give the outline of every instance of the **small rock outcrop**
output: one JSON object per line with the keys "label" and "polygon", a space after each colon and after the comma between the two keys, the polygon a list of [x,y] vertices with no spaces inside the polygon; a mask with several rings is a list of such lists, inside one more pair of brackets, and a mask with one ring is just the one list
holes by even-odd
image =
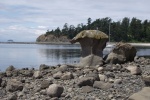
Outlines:
{"label": "small rock outcrop", "polygon": [[69,38],[68,40],[67,36],[63,36],[57,37],[53,35],[47,35],[43,34],[39,36],[36,40],[36,42],[69,42]]}
{"label": "small rock outcrop", "polygon": [[[102,56],[103,58],[103,50],[106,46],[106,42],[108,41],[108,36],[104,33],[100,31],[96,30],[86,30],[82,31],[79,33],[70,41],[72,44],[78,42],[80,43],[82,51],[81,57],[82,57],[80,62],[81,64],[81,66],[86,66],[97,65],[99,64],[91,62],[91,61],[95,61],[97,60],[93,60],[94,56],[98,57],[97,62],[99,62],[99,58],[100,60]],[[93,56],[89,57],[88,61],[86,61],[90,63],[84,63],[85,61],[84,59],[83,61],[81,60],[88,56],[89,56],[91,55]]]}
{"label": "small rock outcrop", "polygon": [[119,64],[124,63],[128,61],[133,61],[135,56],[136,56],[136,51],[135,47],[134,47],[131,45],[126,43],[120,42],[118,43],[117,43],[111,52],[104,58],[106,63],[110,63],[114,64],[119,63]]}

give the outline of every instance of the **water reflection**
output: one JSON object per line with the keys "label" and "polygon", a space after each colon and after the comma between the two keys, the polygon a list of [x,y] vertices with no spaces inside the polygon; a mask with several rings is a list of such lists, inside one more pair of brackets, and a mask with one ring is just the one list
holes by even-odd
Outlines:
{"label": "water reflection", "polygon": [[[80,59],[81,53],[81,49],[80,45],[48,45],[40,44],[42,45],[36,44],[0,44],[0,70],[4,70],[6,68],[11,65],[13,65],[18,68],[28,67],[32,67],[37,68],[41,65],[40,64],[54,65],[61,64],[71,64],[78,63]],[[150,47],[148,48],[139,48],[138,46],[137,51],[137,56],[149,56],[150,58]],[[108,54],[111,50],[113,48],[107,47],[109,48],[105,48],[103,53],[104,55]]]}
{"label": "water reflection", "polygon": [[142,48],[138,47],[136,48],[137,50],[137,55],[139,56],[150,57],[150,47],[146,47],[148,48],[144,47]]}
{"label": "water reflection", "polygon": [[68,45],[57,45],[56,46],[40,49],[39,50],[39,55],[40,53],[41,57],[45,57],[50,63],[51,61],[51,64],[55,62],[55,63],[60,64],[64,63],[62,64],[71,63],[75,63],[79,62],[80,52],[80,47]]}
{"label": "water reflection", "polygon": [[46,59],[53,58],[58,59],[62,58],[63,59],[67,59],[73,57],[79,57],[80,55],[80,50],[78,49],[39,49],[39,54],[40,52],[41,56],[48,58]]}

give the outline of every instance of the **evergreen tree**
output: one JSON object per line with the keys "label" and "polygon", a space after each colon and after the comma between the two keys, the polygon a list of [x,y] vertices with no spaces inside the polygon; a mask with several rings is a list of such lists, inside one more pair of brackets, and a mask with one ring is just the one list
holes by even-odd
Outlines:
{"label": "evergreen tree", "polygon": [[140,20],[134,17],[133,17],[130,22],[130,19],[126,17],[121,20],[116,22],[112,21],[112,19],[108,17],[105,18],[97,19],[96,20],[92,22],[92,19],[90,18],[87,19],[87,25],[82,24],[84,23],[79,24],[75,27],[74,25],[70,25],[70,27],[66,22],[61,30],[59,27],[54,30],[47,30],[47,33],[46,31],[45,36],[50,35],[50,34],[54,35],[58,37],[64,35],[68,36],[68,38],[72,39],[77,34],[83,30],[91,29],[92,30],[99,30],[109,35],[109,27],[110,25],[110,29],[111,37],[110,35],[111,41],[112,42],[117,42],[121,41],[130,42],[150,42],[150,21],[148,20],[144,20],[143,22]]}

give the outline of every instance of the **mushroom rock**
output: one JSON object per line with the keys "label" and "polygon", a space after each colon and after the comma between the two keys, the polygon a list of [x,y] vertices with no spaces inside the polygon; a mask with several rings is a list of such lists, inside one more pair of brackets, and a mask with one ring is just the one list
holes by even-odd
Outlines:
{"label": "mushroom rock", "polygon": [[114,63],[112,64],[120,63],[124,63],[128,61],[133,61],[135,56],[136,56],[136,51],[137,53],[136,48],[129,44],[121,42],[120,42],[118,43],[117,43],[110,53],[105,57],[104,58],[106,63]]}
{"label": "mushroom rock", "polygon": [[81,56],[80,64],[78,65],[83,66],[94,66],[99,64],[99,61],[102,61],[103,54],[103,50],[106,46],[106,44],[108,40],[108,35],[107,35],[104,33],[100,31],[96,30],[86,30],[82,31],[79,33],[70,41],[72,44],[78,42],[80,43],[82,51]]}

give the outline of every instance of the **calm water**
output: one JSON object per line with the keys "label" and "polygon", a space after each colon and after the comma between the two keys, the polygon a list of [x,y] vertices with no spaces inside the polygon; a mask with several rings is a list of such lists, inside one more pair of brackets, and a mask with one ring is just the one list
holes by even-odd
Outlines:
{"label": "calm water", "polygon": [[[16,67],[17,68],[22,68],[26,67],[33,68],[31,67],[38,68],[42,64],[52,65],[65,64],[71,64],[78,63],[80,58],[80,45],[55,45],[37,44],[0,44],[0,70],[5,70],[8,66],[12,65]],[[150,48],[138,48],[137,56],[150,56]],[[110,53],[108,52],[112,49],[110,48],[105,48],[104,53],[105,54]]]}

